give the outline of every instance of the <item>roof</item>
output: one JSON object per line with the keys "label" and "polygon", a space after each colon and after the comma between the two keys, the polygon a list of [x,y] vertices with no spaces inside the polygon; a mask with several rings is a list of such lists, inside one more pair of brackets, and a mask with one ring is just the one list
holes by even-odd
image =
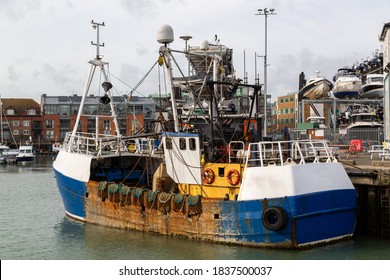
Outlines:
{"label": "roof", "polygon": [[387,29],[389,29],[390,27],[390,22],[386,23],[385,23],[383,27],[380,35],[379,38],[380,41],[384,41],[385,37],[386,37]]}
{"label": "roof", "polygon": [[27,115],[27,111],[30,109],[35,109],[38,115],[40,111],[40,105],[34,100],[30,98],[2,98],[1,100],[3,109],[4,111],[8,109],[9,108],[13,108],[15,112],[14,116],[15,115]]}

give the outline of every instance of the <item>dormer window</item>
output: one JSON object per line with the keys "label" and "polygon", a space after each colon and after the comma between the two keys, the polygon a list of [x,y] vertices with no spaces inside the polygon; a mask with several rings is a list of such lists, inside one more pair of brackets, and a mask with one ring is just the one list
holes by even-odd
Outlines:
{"label": "dormer window", "polygon": [[10,108],[6,110],[6,114],[9,115],[14,115],[15,113],[14,109],[12,108]]}
{"label": "dormer window", "polygon": [[34,109],[30,109],[27,111],[27,115],[36,115],[36,110]]}

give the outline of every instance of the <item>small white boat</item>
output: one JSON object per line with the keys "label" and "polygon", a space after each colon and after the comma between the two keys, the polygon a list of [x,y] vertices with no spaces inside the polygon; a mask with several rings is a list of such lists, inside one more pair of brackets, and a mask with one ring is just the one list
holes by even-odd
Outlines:
{"label": "small white boat", "polygon": [[384,88],[384,84],[383,82],[384,78],[383,74],[368,74],[366,78],[366,83],[362,86],[360,94],[360,98],[377,99],[383,98]]}
{"label": "small white boat", "polygon": [[23,145],[19,147],[19,150],[17,156],[16,154],[15,160],[17,164],[30,163],[35,162],[35,155],[34,150],[32,145]]}

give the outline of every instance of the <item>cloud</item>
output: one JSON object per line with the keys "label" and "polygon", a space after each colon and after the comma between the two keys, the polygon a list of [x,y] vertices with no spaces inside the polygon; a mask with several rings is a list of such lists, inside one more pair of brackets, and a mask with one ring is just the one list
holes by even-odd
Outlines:
{"label": "cloud", "polygon": [[41,5],[39,0],[31,0],[27,1],[23,0],[1,0],[0,3],[0,14],[2,17],[6,17],[10,19],[10,20],[17,21],[22,20],[26,17],[39,11]]}
{"label": "cloud", "polygon": [[8,66],[8,78],[12,81],[17,81],[19,78],[21,74],[20,73],[15,67],[11,65],[12,66]]}

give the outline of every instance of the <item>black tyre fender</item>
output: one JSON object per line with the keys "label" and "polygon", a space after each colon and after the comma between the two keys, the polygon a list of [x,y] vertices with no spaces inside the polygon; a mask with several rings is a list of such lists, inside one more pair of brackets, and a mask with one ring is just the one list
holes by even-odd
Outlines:
{"label": "black tyre fender", "polygon": [[269,206],[271,207],[266,207],[262,214],[262,223],[265,228],[272,231],[278,231],[284,228],[286,225],[288,221],[288,217],[286,212],[282,207],[274,206]]}

